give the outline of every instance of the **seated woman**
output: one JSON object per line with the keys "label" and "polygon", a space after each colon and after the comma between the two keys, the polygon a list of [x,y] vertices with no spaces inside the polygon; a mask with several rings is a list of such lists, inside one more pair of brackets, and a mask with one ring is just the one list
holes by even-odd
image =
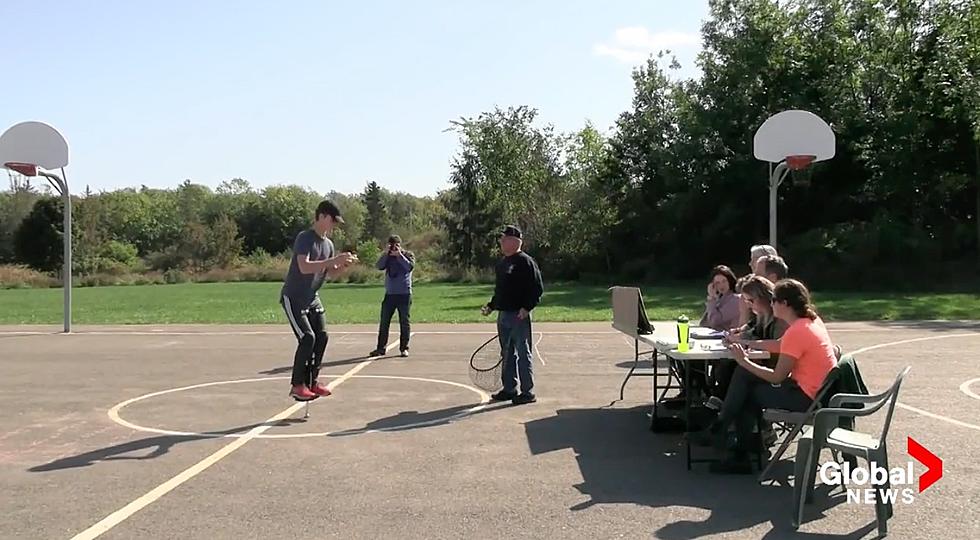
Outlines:
{"label": "seated woman", "polygon": [[[775,367],[778,361],[779,340],[783,335],[788,326],[786,322],[774,316],[773,305],[774,284],[764,277],[752,275],[745,280],[741,289],[742,300],[750,307],[754,316],[749,324],[728,336],[726,341],[743,344],[747,348],[772,351],[772,358],[765,365],[770,368]],[[731,379],[737,365],[734,360],[724,360],[719,362],[714,376],[716,387],[712,393],[715,397],[709,403],[709,407],[720,408],[721,402],[727,394]]]}
{"label": "seated woman", "polygon": [[713,268],[710,277],[710,281],[707,287],[707,297],[705,303],[705,311],[698,325],[716,330],[725,331],[737,325],[739,317],[739,296],[735,293],[736,277],[730,268],[722,264]]}
{"label": "seated woman", "polygon": [[[725,331],[738,323],[740,297],[734,293],[736,278],[730,267],[720,265],[713,268],[707,288],[707,297],[705,303],[705,311],[697,326],[706,327],[719,331]],[[688,374],[683,362],[674,360],[672,364],[682,387],[680,394],[666,401],[672,405],[678,405],[686,400],[686,394],[684,390],[685,380]],[[695,389],[700,389],[707,392],[708,385],[703,363],[691,368],[691,386]]]}
{"label": "seated woman", "polygon": [[741,295],[744,302],[748,304],[753,314],[753,321],[740,332],[733,333],[728,337],[729,341],[740,343],[748,348],[764,350],[774,353],[773,366],[778,359],[779,341],[789,326],[787,322],[775,316],[773,303],[775,291],[775,285],[769,279],[759,276],[753,276],[748,279]]}
{"label": "seated woman", "polygon": [[768,368],[748,359],[743,344],[733,343],[730,347],[738,365],[718,417],[707,430],[693,435],[696,443],[714,443],[717,449],[724,450],[728,428],[734,423],[736,428],[737,443],[733,454],[723,461],[711,464],[712,472],[749,474],[752,470],[747,450],[753,446],[750,441],[752,429],[758,420],[761,408],[779,408],[792,411],[806,411],[830,370],[837,364],[832,342],[823,321],[818,317],[806,287],[797,280],[787,279],[775,284],[773,298],[773,314],[789,325],[779,342],[779,356],[775,368]]}

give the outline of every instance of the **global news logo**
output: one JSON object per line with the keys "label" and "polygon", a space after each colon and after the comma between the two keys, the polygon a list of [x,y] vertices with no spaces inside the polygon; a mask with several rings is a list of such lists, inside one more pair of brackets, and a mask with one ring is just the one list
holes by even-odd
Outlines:
{"label": "global news logo", "polygon": [[[893,503],[900,501],[904,504],[911,504],[915,499],[917,493],[914,487],[904,487],[915,485],[914,463],[910,460],[905,467],[886,468],[873,461],[867,467],[851,467],[848,461],[842,465],[833,461],[822,464],[819,470],[819,479],[826,485],[847,485],[847,503],[874,504],[880,491],[883,502]],[[907,449],[910,456],[926,467],[926,471],[918,478],[918,493],[923,492],[943,476],[942,460],[909,436],[907,442]]]}

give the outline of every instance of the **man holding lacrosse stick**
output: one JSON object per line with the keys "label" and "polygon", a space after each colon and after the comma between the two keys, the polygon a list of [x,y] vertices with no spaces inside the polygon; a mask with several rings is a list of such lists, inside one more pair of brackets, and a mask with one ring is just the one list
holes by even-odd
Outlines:
{"label": "man holding lacrosse stick", "polygon": [[[532,391],[534,385],[533,380],[531,330],[531,312],[540,302],[543,292],[542,276],[534,259],[522,250],[522,232],[517,226],[506,226],[502,232],[499,241],[504,257],[496,264],[496,279],[494,295],[481,311],[484,316],[498,310],[497,326],[503,364],[502,376],[503,390],[491,396],[494,401],[512,400],[514,404],[534,403],[536,398]],[[520,376],[520,394],[516,393]]]}
{"label": "man holding lacrosse stick", "polygon": [[331,394],[330,390],[317,380],[328,339],[323,316],[324,310],[317,292],[327,277],[336,277],[357,261],[357,256],[347,251],[336,256],[334,245],[328,237],[336,225],[344,223],[339,209],[330,201],[324,200],[317,207],[312,228],[300,232],[295,239],[292,256],[282,289],[280,301],[298,341],[292,372],[290,396],[299,401],[307,401]]}

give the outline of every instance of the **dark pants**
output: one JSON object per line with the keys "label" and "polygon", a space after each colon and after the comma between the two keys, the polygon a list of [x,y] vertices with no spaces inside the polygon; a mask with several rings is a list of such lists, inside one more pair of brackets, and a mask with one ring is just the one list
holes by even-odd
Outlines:
{"label": "dark pants", "polygon": [[752,430],[759,420],[762,408],[776,408],[798,412],[806,411],[812,401],[793,380],[788,378],[779,385],[775,386],[755,376],[739,365],[733,374],[721,411],[714,427],[718,435],[723,439],[730,426],[735,423],[739,452],[744,452],[749,449],[748,442],[751,436]]}
{"label": "dark pants", "polygon": [[309,306],[297,307],[288,297],[284,296],[280,300],[291,326],[299,342],[295,353],[291,379],[291,385],[306,385],[311,386],[317,381],[328,338],[325,326],[322,306],[317,302]]}
{"label": "dark pants", "polygon": [[714,387],[711,391],[712,395],[716,396],[724,400],[727,395],[735,372],[738,367],[737,362],[731,359],[721,359],[713,367],[713,371]]}
{"label": "dark pants", "polygon": [[502,391],[506,393],[516,393],[519,376],[520,391],[524,394],[530,394],[534,385],[533,378],[531,332],[531,315],[522,320],[518,319],[516,311],[500,311],[498,315],[497,323],[498,335],[503,360],[502,379],[503,387]]}
{"label": "dark pants", "polygon": [[385,350],[387,346],[391,320],[396,309],[398,313],[400,328],[400,351],[408,350],[409,346],[410,330],[410,309],[412,301],[412,294],[386,294],[381,305],[381,315],[379,327],[378,342],[377,350]]}
{"label": "dark pants", "polygon": [[[730,359],[723,359],[713,363],[712,362],[713,384],[711,391],[711,395],[724,399],[727,395],[735,372],[738,367],[737,361]],[[778,362],[778,354],[774,354],[767,360],[755,361],[760,365],[774,369]]]}

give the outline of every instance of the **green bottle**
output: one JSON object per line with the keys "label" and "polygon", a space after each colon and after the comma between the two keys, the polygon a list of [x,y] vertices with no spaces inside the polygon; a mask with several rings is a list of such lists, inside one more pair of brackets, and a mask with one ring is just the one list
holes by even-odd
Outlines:
{"label": "green bottle", "polygon": [[685,315],[681,315],[677,320],[678,346],[677,350],[680,352],[687,352],[689,349],[689,320]]}

